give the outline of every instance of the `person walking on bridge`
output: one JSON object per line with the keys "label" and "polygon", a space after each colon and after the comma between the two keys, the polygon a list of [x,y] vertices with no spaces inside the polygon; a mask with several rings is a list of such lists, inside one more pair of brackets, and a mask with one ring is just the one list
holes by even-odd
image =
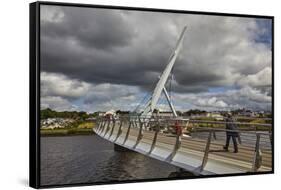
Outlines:
{"label": "person walking on bridge", "polygon": [[177,137],[176,140],[176,142],[177,147],[178,149],[181,143],[182,129],[181,125],[180,125],[179,121],[176,121],[174,126]]}
{"label": "person walking on bridge", "polygon": [[234,153],[238,153],[238,147],[237,143],[236,138],[238,138],[239,134],[237,130],[238,129],[236,124],[232,123],[234,122],[233,118],[232,118],[230,113],[229,112],[226,116],[226,122],[229,122],[226,125],[226,143],[224,147],[222,148],[227,151],[228,151],[229,143],[230,143],[230,139],[232,138],[234,149]]}

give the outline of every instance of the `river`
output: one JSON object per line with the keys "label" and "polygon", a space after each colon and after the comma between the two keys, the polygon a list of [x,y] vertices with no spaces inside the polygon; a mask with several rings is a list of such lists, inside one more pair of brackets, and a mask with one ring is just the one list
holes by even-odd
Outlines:
{"label": "river", "polygon": [[54,137],[41,137],[41,176],[40,180],[42,186],[47,185],[58,185],[80,183],[89,183],[114,181],[133,180],[144,179],[167,178],[172,172],[176,172],[178,168],[163,162],[156,160],[135,152],[120,152],[114,151],[114,145],[96,135],[91,135],[89,136],[76,136]]}

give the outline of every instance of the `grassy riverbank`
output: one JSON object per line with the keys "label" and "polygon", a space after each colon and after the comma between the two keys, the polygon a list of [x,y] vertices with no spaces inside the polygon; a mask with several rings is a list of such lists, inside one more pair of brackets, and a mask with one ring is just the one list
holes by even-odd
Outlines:
{"label": "grassy riverbank", "polygon": [[64,136],[81,135],[92,135],[96,134],[94,133],[92,128],[65,128],[63,129],[41,129],[40,131],[40,135],[43,136]]}
{"label": "grassy riverbank", "polygon": [[91,135],[95,134],[93,131],[94,126],[95,128],[95,124],[94,122],[84,121],[76,121],[69,123],[63,127],[57,128],[51,128],[52,124],[47,127],[49,128],[41,128],[40,131],[40,135],[43,136],[64,136],[83,135]]}

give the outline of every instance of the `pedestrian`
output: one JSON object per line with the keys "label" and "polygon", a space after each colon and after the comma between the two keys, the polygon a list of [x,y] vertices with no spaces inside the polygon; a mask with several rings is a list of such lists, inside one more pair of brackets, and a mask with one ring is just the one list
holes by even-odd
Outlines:
{"label": "pedestrian", "polygon": [[224,147],[222,148],[227,151],[228,151],[229,143],[230,143],[230,139],[232,139],[234,148],[234,153],[238,153],[238,147],[236,138],[238,138],[239,134],[237,130],[238,129],[236,124],[233,123],[234,121],[231,115],[231,113],[228,113],[226,116],[226,143]]}
{"label": "pedestrian", "polygon": [[176,147],[177,145],[176,149],[178,149],[180,146],[181,142],[182,128],[179,122],[180,121],[176,121],[174,127],[175,127],[176,135],[177,135],[176,140]]}
{"label": "pedestrian", "polygon": [[179,122],[180,121],[176,121],[174,126],[175,128],[176,134],[179,136],[183,135],[182,134],[182,128]]}

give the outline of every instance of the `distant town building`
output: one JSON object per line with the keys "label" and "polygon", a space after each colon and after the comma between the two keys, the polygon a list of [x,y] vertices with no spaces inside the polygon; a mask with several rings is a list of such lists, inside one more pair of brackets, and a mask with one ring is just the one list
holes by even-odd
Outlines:
{"label": "distant town building", "polygon": [[252,110],[243,108],[244,109],[239,110],[238,115],[240,116],[249,117],[253,117],[258,116],[256,115],[258,114],[253,111]]}
{"label": "distant town building", "polygon": [[219,121],[220,121],[224,120],[224,116],[222,115],[220,114],[222,113],[216,112],[210,112],[206,114],[206,117],[210,117],[215,119]]}
{"label": "distant town building", "polygon": [[100,111],[96,112],[97,114],[97,116],[104,116],[106,112]]}
{"label": "distant town building", "polygon": [[56,118],[49,118],[41,120],[41,126],[39,126],[43,129],[47,129],[64,128],[68,126],[68,125],[74,122],[74,120],[72,119]]}

